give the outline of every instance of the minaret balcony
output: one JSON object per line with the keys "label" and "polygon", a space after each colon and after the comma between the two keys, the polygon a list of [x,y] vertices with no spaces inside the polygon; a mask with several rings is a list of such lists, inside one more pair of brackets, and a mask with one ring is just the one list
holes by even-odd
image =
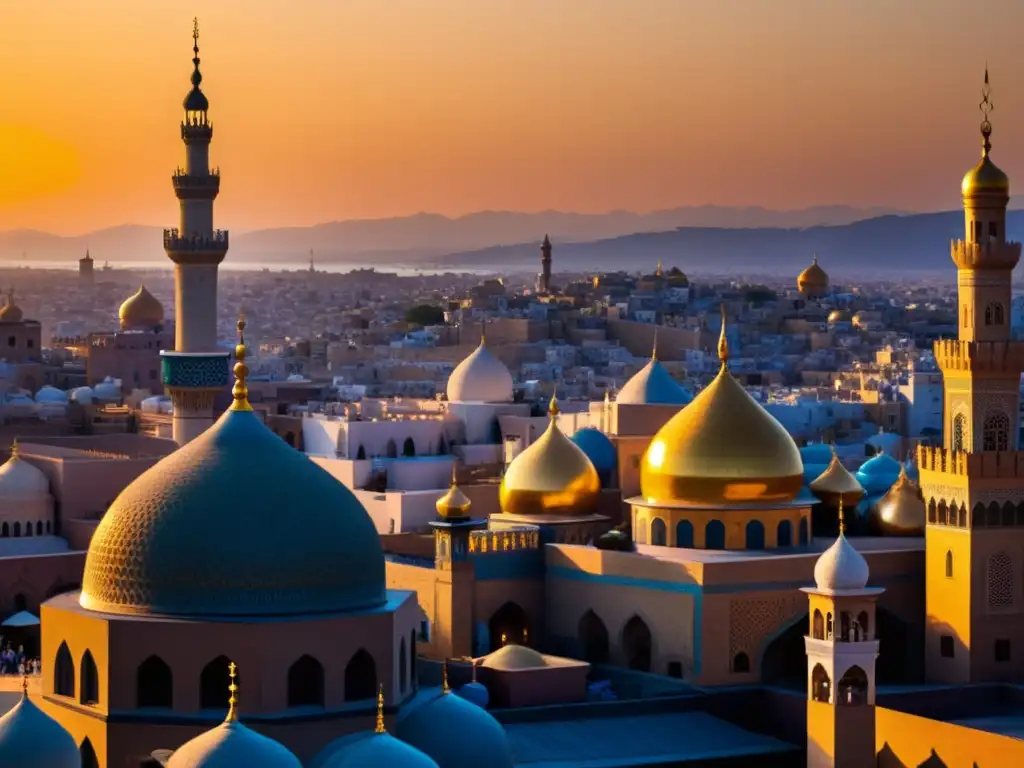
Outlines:
{"label": "minaret balcony", "polygon": [[219,192],[220,180],[219,170],[215,170],[207,175],[191,175],[180,169],[172,175],[172,182],[176,195],[180,199],[214,199]]}
{"label": "minaret balcony", "polygon": [[201,142],[209,142],[212,138],[213,128],[212,123],[195,121],[196,122],[181,122],[181,138],[186,144],[194,141]]}
{"label": "minaret balcony", "polygon": [[225,230],[216,230],[207,235],[195,234],[182,235],[177,228],[164,230],[163,240],[165,250],[172,261],[178,264],[217,264],[224,258],[229,246],[229,233]]}
{"label": "minaret balcony", "polygon": [[1003,242],[992,239],[986,242],[969,242],[962,240],[951,241],[951,257],[958,269],[967,270],[1001,270],[1012,271],[1021,257],[1021,243],[1009,241]]}

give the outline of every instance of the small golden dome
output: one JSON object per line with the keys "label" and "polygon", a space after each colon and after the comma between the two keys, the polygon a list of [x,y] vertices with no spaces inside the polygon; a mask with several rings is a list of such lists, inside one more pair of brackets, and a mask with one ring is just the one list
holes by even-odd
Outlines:
{"label": "small golden dome", "polygon": [[824,293],[829,288],[829,278],[827,273],[819,266],[817,256],[814,254],[811,264],[800,273],[797,278],[797,286],[799,291],[803,293],[815,294]]}
{"label": "small golden dome", "polygon": [[456,470],[453,465],[452,479],[451,484],[447,492],[439,498],[435,504],[436,511],[442,519],[458,519],[468,517],[472,502],[456,485]]}
{"label": "small golden dome", "polygon": [[876,504],[875,519],[883,534],[901,536],[920,536],[924,534],[926,519],[926,509],[918,487],[907,475],[905,466],[901,466],[900,474],[896,482]]}
{"label": "small golden dome", "polygon": [[549,407],[550,421],[547,430],[511,462],[506,471],[500,486],[500,504],[503,512],[513,514],[547,514],[580,515],[594,513],[600,493],[600,478],[594,466],[583,450],[561,432],[557,424],[558,406],[554,396]]}
{"label": "small golden dome", "polygon": [[848,310],[837,309],[830,312],[828,316],[828,323],[847,322],[851,320],[851,316]]}
{"label": "small golden dome", "polygon": [[833,447],[831,461],[825,471],[809,485],[811,491],[829,507],[837,507],[841,499],[843,505],[851,508],[857,504],[864,494],[864,490],[853,474],[848,471],[839,459]]}
{"label": "small golden dome", "polygon": [[792,500],[800,490],[803,480],[803,464],[796,444],[783,426],[752,398],[727,369],[728,351],[723,308],[722,332],[719,343],[720,371],[714,380],[658,431],[645,454],[641,466],[641,494],[651,504],[722,504],[784,502]]}
{"label": "small golden dome", "polygon": [[22,322],[23,318],[23,311],[14,303],[14,288],[8,290],[6,303],[0,309],[0,322],[9,323],[13,323]]}
{"label": "small golden dome", "polygon": [[964,175],[961,188],[963,197],[970,197],[976,194],[995,193],[1003,195],[1009,195],[1010,188],[1008,175],[994,164],[986,150],[980,162]]}
{"label": "small golden dome", "polygon": [[150,329],[162,325],[164,320],[164,310],[162,304],[142,285],[137,292],[122,303],[119,310],[119,317],[122,330],[131,329]]}

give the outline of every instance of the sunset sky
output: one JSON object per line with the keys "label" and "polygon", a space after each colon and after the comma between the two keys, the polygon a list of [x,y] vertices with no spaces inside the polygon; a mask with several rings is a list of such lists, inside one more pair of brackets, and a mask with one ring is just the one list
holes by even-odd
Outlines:
{"label": "sunset sky", "polygon": [[192,15],[200,16],[202,69],[215,132],[211,155],[224,174],[216,224],[238,230],[430,211],[454,216],[481,209],[602,211],[619,208],[641,211],[685,205],[758,205],[781,209],[833,203],[929,210],[957,207],[959,178],[978,156],[979,88],[987,61],[993,84],[994,159],[1024,188],[1024,59],[1019,55],[1024,3],[999,0],[347,0],[206,0],[190,3],[129,0],[3,0],[5,73],[0,83],[0,229],[30,227],[69,235],[123,223],[176,225],[177,209],[168,177],[184,156],[177,128],[190,72]]}

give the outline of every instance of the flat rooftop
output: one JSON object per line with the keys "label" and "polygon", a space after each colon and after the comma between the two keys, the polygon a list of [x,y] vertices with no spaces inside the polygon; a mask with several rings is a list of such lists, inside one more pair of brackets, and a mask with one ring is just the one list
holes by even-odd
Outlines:
{"label": "flat rooftop", "polygon": [[1013,738],[1024,741],[1024,709],[1015,709],[1003,714],[983,717],[975,717],[948,721],[954,724]]}
{"label": "flat rooftop", "polygon": [[509,737],[516,766],[532,768],[626,768],[645,765],[682,764],[692,761],[749,756],[751,766],[757,765],[757,756],[798,751],[798,747],[773,738],[751,733],[699,710],[673,713],[511,723],[504,724]]}
{"label": "flat rooftop", "polygon": [[[807,545],[774,549],[748,550],[713,550],[690,548],[679,548],[638,544],[636,548],[637,553],[659,560],[675,562],[719,563],[783,558],[802,557],[821,554],[835,542],[835,538],[820,537],[812,539]],[[868,553],[924,551],[925,541],[923,537],[851,537],[847,540],[859,552]]]}

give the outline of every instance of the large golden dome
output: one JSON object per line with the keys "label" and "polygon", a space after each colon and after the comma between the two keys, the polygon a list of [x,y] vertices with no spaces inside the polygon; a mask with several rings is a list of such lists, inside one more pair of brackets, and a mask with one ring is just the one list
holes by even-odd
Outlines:
{"label": "large golden dome", "polygon": [[583,450],[561,432],[557,424],[558,406],[554,396],[549,407],[550,422],[546,431],[510,463],[500,485],[500,504],[503,512],[514,514],[553,514],[574,515],[594,513],[600,493],[600,480],[596,469]]}
{"label": "large golden dome", "polygon": [[797,278],[797,287],[800,292],[811,294],[818,294],[826,292],[829,286],[829,275],[819,266],[817,255],[813,255],[812,263],[799,274]]}
{"label": "large golden dome", "polygon": [[723,312],[722,334],[719,343],[720,371],[714,380],[658,431],[645,454],[641,466],[641,495],[651,504],[674,504],[708,505],[784,502],[792,500],[802,488],[803,466],[798,448],[784,427],[748,394],[727,369],[728,352]]}
{"label": "large golden dome", "polygon": [[876,504],[874,517],[881,532],[888,535],[907,536],[923,536],[926,524],[926,509],[918,487],[907,475],[905,465],[901,465],[900,473],[896,482]]}
{"label": "large golden dome", "polygon": [[122,330],[131,329],[151,329],[162,325],[164,320],[164,310],[162,304],[142,285],[137,292],[122,303],[119,310],[119,319]]}

